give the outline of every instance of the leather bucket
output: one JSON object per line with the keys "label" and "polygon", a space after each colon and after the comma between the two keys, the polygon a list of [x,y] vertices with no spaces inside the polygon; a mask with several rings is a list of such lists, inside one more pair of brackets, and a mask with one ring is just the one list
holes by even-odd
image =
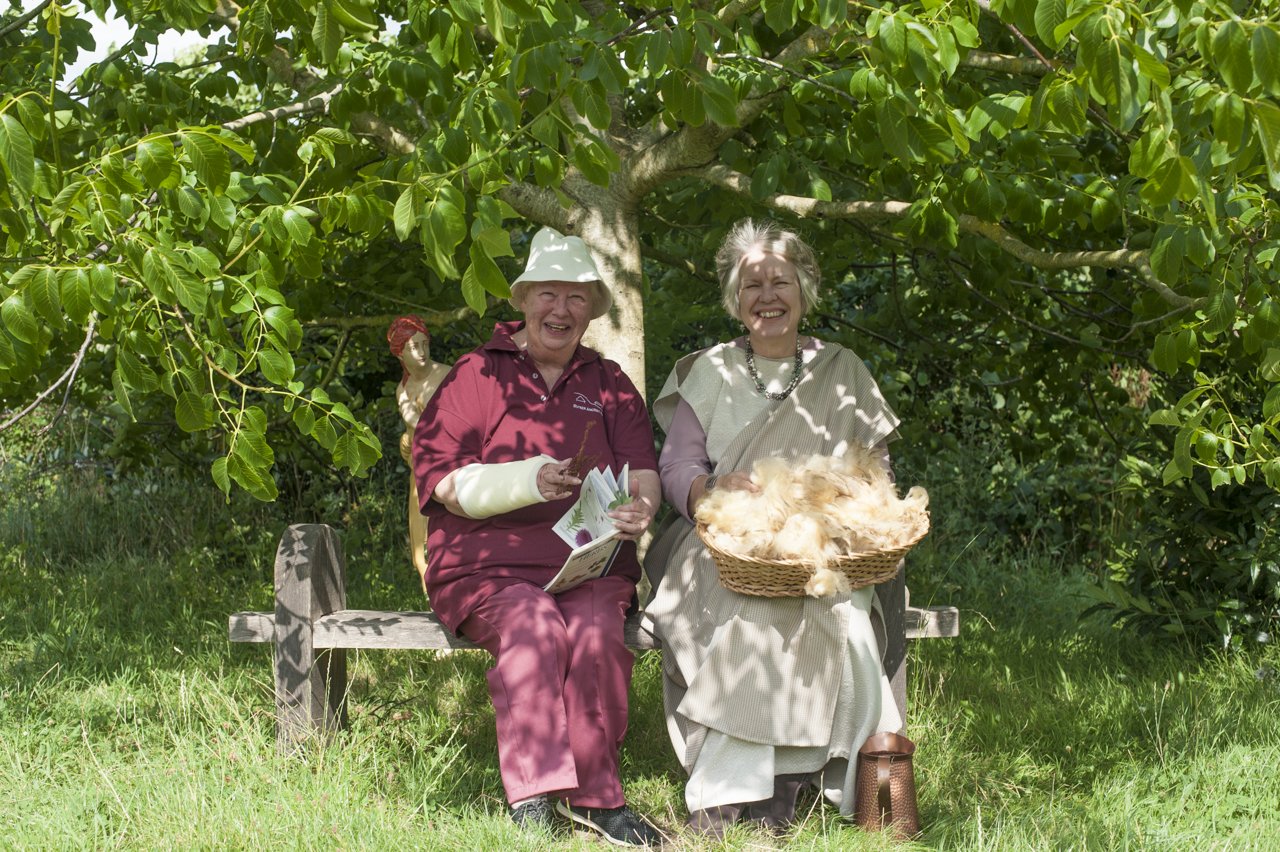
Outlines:
{"label": "leather bucket", "polygon": [[869,737],[857,754],[856,801],[855,819],[858,825],[867,830],[891,829],[902,840],[920,833],[920,824],[912,759],[916,745],[907,738],[893,732],[880,732]]}

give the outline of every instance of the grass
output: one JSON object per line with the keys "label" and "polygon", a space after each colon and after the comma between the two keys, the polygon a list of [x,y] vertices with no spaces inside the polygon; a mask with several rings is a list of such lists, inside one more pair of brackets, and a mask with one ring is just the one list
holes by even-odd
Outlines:
{"label": "grass", "polygon": [[[10,816],[0,849],[110,848],[600,849],[600,842],[578,835],[528,839],[509,825],[498,776],[483,654],[374,651],[351,656],[351,726],[335,743],[298,759],[274,753],[269,649],[229,645],[225,619],[232,610],[269,608],[274,542],[288,520],[279,507],[221,500],[179,481],[104,482],[86,473],[43,482],[35,499],[12,490],[0,504],[0,798]],[[1228,656],[1133,640],[1096,621],[1082,621],[1084,573],[1046,550],[1000,552],[940,527],[911,562],[913,602],[951,602],[963,610],[960,639],[916,643],[911,650],[909,735],[918,743],[916,765],[925,835],[908,849],[1270,849],[1279,837],[1280,655],[1269,647]],[[350,562],[349,594],[353,607],[412,608],[422,605],[416,577],[401,553],[401,495],[372,493],[339,518]],[[682,775],[666,740],[657,657],[638,659],[623,776],[632,805],[672,831],[683,819]],[[895,845],[840,822],[830,809],[806,799],[806,819],[787,839],[739,828],[729,836],[726,848],[887,849]],[[677,848],[722,848],[682,838]]]}

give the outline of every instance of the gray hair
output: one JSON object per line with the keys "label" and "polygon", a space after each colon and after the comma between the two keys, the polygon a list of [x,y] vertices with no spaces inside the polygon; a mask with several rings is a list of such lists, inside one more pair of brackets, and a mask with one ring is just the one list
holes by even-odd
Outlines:
{"label": "gray hair", "polygon": [[722,242],[715,256],[717,272],[722,290],[722,303],[731,316],[737,318],[739,311],[739,285],[741,261],[746,254],[757,249],[777,255],[790,263],[796,270],[801,293],[801,308],[806,314],[818,303],[821,274],[814,252],[795,232],[781,228],[777,223],[768,220],[757,223],[748,217],[736,223]]}

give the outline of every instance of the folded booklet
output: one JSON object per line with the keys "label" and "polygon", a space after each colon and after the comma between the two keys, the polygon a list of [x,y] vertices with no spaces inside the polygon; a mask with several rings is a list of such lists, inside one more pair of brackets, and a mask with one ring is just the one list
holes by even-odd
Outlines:
{"label": "folded booklet", "polygon": [[616,477],[609,468],[589,470],[583,480],[578,499],[552,528],[572,549],[560,571],[543,589],[554,594],[573,588],[588,580],[603,576],[609,571],[621,542],[617,540],[618,531],[607,513],[610,509],[630,502],[629,483],[629,468],[626,464]]}

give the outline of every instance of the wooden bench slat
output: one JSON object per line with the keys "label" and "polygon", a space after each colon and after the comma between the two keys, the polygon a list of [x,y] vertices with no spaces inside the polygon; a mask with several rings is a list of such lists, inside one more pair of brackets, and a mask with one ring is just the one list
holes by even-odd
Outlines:
{"label": "wooden bench slat", "polygon": [[[445,628],[434,612],[404,611],[341,610],[321,617],[314,624],[314,648],[382,649],[475,649],[476,645],[465,639],[458,638]],[[958,612],[955,607],[907,608],[905,614],[907,639],[946,638],[958,636]],[[274,640],[274,613],[258,612],[242,612],[231,615],[229,621],[229,641],[247,643],[268,643]],[[636,650],[647,650],[661,647],[649,633],[641,629],[638,618],[634,616],[626,622],[627,645]]]}
{"label": "wooden bench slat", "polygon": [[[336,530],[325,524],[291,524],[281,537],[274,566],[275,604],[274,612],[240,612],[229,616],[229,640],[238,643],[265,643],[273,645],[277,746],[283,754],[294,753],[318,737],[325,738],[346,724],[346,649],[466,649],[476,647],[445,629],[434,613],[357,610],[346,609],[344,553]],[[886,611],[887,644],[883,663],[901,715],[906,719],[906,639],[942,638],[959,636],[959,612],[950,606],[909,607],[901,574],[876,593]],[[642,617],[638,612],[625,623],[627,645],[636,651],[661,647],[640,625]]]}

